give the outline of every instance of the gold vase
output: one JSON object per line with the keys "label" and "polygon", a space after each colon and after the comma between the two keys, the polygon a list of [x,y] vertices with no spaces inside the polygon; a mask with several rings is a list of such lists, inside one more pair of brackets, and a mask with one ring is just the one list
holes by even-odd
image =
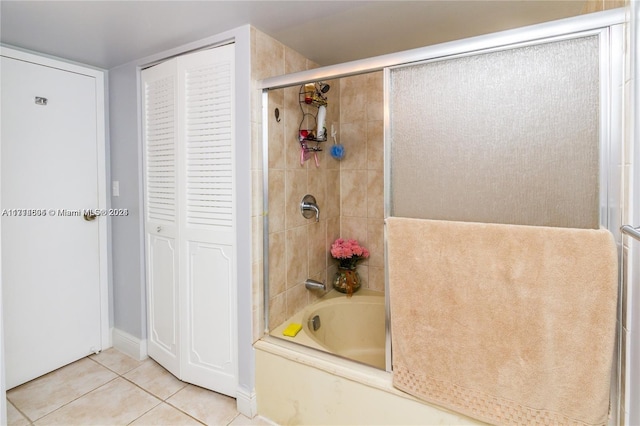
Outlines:
{"label": "gold vase", "polygon": [[338,266],[338,270],[334,278],[333,283],[334,288],[339,292],[347,294],[347,297],[351,297],[353,293],[359,290],[361,286],[361,279],[356,269],[356,265],[352,266]]}

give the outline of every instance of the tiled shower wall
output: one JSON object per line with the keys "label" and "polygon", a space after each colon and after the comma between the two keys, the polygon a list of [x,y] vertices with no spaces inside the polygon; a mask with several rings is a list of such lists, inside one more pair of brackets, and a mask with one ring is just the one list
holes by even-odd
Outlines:
{"label": "tiled shower wall", "polygon": [[346,154],[340,165],[341,237],[347,239],[352,238],[357,240],[370,251],[370,258],[360,263],[358,270],[363,282],[363,287],[378,291],[384,291],[384,199],[383,192],[384,188],[383,107],[383,76],[382,71],[340,79],[340,127],[339,142],[344,145]]}
{"label": "tiled shower wall", "polygon": [[[298,137],[302,116],[299,100],[300,86],[270,91],[267,117],[269,129],[269,185],[268,189],[269,263],[270,326],[274,327],[323,295],[323,291],[308,291],[303,283],[308,277],[329,283],[336,270],[336,263],[329,254],[331,243],[338,237],[355,238],[371,251],[371,257],[360,265],[358,269],[365,287],[380,291],[384,289],[383,224],[383,117],[382,72],[329,81],[327,116],[328,141],[321,144],[324,151],[318,152],[318,168],[312,157],[301,164]],[[264,329],[262,306],[263,302],[262,193],[262,125],[261,96],[256,84],[260,79],[315,68],[316,64],[258,30],[252,29],[252,79],[254,83],[252,138],[253,296],[254,340],[260,338]],[[320,208],[320,222],[303,218],[299,210],[300,201],[305,194],[314,195]],[[344,144],[346,157],[340,162],[329,155],[332,124],[336,131],[338,142]],[[279,108],[279,122],[275,119],[274,109]]]}
{"label": "tiled shower wall", "polygon": [[[302,116],[299,100],[300,86],[271,91],[269,97],[269,113],[279,107],[281,122],[276,122],[275,117],[270,118],[269,129],[269,270],[270,326],[277,325],[307,305],[323,295],[322,291],[308,291],[303,282],[308,278],[326,282],[329,268],[327,249],[331,239],[339,235],[339,163],[329,156],[326,149],[317,153],[319,167],[311,157],[301,164],[301,155],[298,137]],[[320,221],[303,218],[299,206],[304,194],[313,194],[320,209]],[[339,103],[333,100],[339,98],[339,88],[334,85],[328,94],[327,117],[327,127],[336,122],[339,115]],[[302,127],[309,127],[303,122]]]}
{"label": "tiled shower wall", "polygon": [[[319,180],[313,169],[307,177],[307,167],[294,166],[300,154],[296,138],[300,117],[298,101],[298,88],[270,92],[268,124],[270,130],[269,143],[270,195],[269,230],[270,234],[269,263],[271,290],[270,312],[275,319],[271,320],[272,324],[287,313],[287,297],[290,309],[307,302],[309,296],[302,282],[308,277],[321,279],[321,271],[316,271],[315,275],[306,275],[311,269],[308,263],[309,255],[307,250],[315,250],[309,241],[317,242],[317,234],[321,229],[325,229],[328,216],[326,209],[321,210],[323,221],[315,227],[292,208],[286,210],[284,200],[292,199],[291,205],[299,204],[300,200],[307,192],[302,192],[297,201],[293,200],[299,191],[318,192]],[[261,79],[314,68],[318,66],[264,33],[252,28],[252,80],[253,84],[252,111],[252,257],[253,319],[254,341],[260,338],[264,329],[263,308],[263,155],[261,94],[257,84]],[[275,108],[279,108],[280,116],[277,123],[274,113]],[[307,228],[311,228],[312,240],[308,240]],[[321,207],[324,202],[316,196]],[[326,165],[321,157],[321,164]]]}

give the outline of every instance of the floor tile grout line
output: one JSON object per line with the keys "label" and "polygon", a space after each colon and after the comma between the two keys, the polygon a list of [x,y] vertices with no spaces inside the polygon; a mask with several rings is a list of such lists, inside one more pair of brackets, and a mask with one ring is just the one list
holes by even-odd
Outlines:
{"label": "floor tile grout line", "polygon": [[131,372],[142,366],[142,363],[145,361],[140,361],[141,364],[130,369],[122,373],[110,367],[96,359],[92,358],[91,357],[91,356],[86,357],[92,360],[92,361],[105,368],[111,371],[115,374],[122,376]]}
{"label": "floor tile grout line", "polygon": [[[157,399],[187,416],[201,424],[206,425],[206,424],[185,411],[169,402],[168,400],[191,384],[184,382],[178,378],[159,364],[160,367],[179,381],[185,385],[166,397],[164,400],[159,397],[139,384],[124,376],[130,373],[141,367],[146,359],[150,359],[157,364],[157,361],[153,360],[153,358],[147,357],[137,366],[128,370],[128,371],[120,373],[110,368],[106,365],[101,363],[99,360],[90,358],[95,362],[115,373],[125,380]],[[236,414],[227,425],[233,422],[240,414],[236,409]],[[152,408],[152,409],[157,407],[162,404],[159,404]],[[136,419],[132,421],[138,420]]]}
{"label": "floor tile grout line", "polygon": [[236,416],[234,416],[234,417],[228,424],[227,422],[226,426],[232,425],[230,424],[237,419],[241,414],[242,413],[237,412]]}
{"label": "floor tile grout line", "polygon": [[[127,424],[130,424],[136,421],[151,411],[161,406],[163,403],[175,410],[192,419],[199,424],[207,426],[207,424],[180,408],[167,401],[170,399],[190,385],[190,384],[182,381],[169,372],[176,380],[183,384],[183,386],[163,399],[153,393],[125,376],[141,367],[146,359],[141,361],[139,365],[122,372],[116,370],[101,362],[95,358],[94,353],[85,357],[116,376],[109,380],[94,388],[87,391],[82,394],[34,420],[33,420],[21,410],[7,397],[7,401],[20,413],[29,424],[33,426],[37,422],[97,390],[98,390],[120,378],[133,385],[154,398],[158,403]],[[224,424],[228,426],[239,417],[241,413],[237,411],[231,420]],[[160,364],[159,366],[166,371]]]}
{"label": "floor tile grout line", "polygon": [[132,420],[131,422],[127,423],[127,425],[131,425],[131,424],[139,419],[151,411],[160,406],[163,402],[164,401],[159,400],[159,403],[155,405],[148,410],[143,413],[139,416]]}
{"label": "floor tile grout line", "polygon": [[97,390],[118,379],[120,377],[115,377],[110,380],[106,382],[101,385],[94,388],[90,390],[68,402],[64,404],[52,411],[40,417],[32,422],[33,424],[54,413],[76,401]]}
{"label": "floor tile grout line", "polygon": [[[163,399],[154,394],[150,391],[139,384],[124,376],[126,374],[133,371],[139,367],[135,367],[137,368],[132,369],[120,376],[122,378],[143,391],[152,396],[160,401],[160,404],[156,405],[152,409],[157,407],[163,403],[189,417],[201,424],[205,425],[207,424],[199,420],[190,414],[175,406],[167,401],[172,397],[187,387],[189,384],[180,380],[175,378],[185,385]],[[134,421],[138,419],[132,420]],[[171,374],[170,372],[167,373]],[[173,378],[174,377],[172,373]]]}
{"label": "floor tile grout line", "polygon": [[21,409],[20,409],[12,402],[10,401],[8,397],[7,396],[6,401],[13,406],[15,410],[19,412],[32,426],[33,422]]}
{"label": "floor tile grout line", "polygon": [[[116,379],[118,377],[115,377],[110,380],[96,387],[91,389],[51,411],[33,420],[17,407],[17,405],[10,400],[8,394],[6,398],[20,413],[24,415],[27,420],[32,424],[53,413],[57,411],[63,407],[77,400],[78,399]],[[87,356],[76,361],[59,368],[53,371],[60,370],[81,360],[86,358],[90,359],[90,355]],[[32,381],[38,380],[54,372],[51,372],[44,375],[34,379]],[[100,364],[103,367],[117,376],[118,374]]]}
{"label": "floor tile grout line", "polygon": [[175,409],[193,419],[199,423],[203,425],[208,426],[208,424],[198,419],[192,415],[186,412],[167,401],[164,401],[167,405]]}

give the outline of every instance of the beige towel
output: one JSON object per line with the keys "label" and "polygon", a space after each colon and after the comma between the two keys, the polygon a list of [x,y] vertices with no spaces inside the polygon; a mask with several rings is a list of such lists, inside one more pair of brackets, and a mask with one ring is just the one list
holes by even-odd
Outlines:
{"label": "beige towel", "polygon": [[607,423],[617,304],[617,250],[609,231],[387,218],[387,229],[393,356],[393,382],[396,387],[425,400],[481,420],[497,424],[549,424],[602,425]]}

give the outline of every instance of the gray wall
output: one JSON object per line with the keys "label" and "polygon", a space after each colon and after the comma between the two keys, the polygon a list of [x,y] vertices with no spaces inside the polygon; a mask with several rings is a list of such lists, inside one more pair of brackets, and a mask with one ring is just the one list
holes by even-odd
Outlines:
{"label": "gray wall", "polygon": [[137,67],[134,62],[109,70],[109,97],[111,165],[111,180],[120,182],[120,196],[111,198],[112,208],[125,208],[129,210],[129,216],[112,218],[112,252],[114,315],[114,327],[142,340],[146,338],[146,307],[145,300],[142,221],[141,192],[140,150],[138,121],[139,113],[138,102]]}

